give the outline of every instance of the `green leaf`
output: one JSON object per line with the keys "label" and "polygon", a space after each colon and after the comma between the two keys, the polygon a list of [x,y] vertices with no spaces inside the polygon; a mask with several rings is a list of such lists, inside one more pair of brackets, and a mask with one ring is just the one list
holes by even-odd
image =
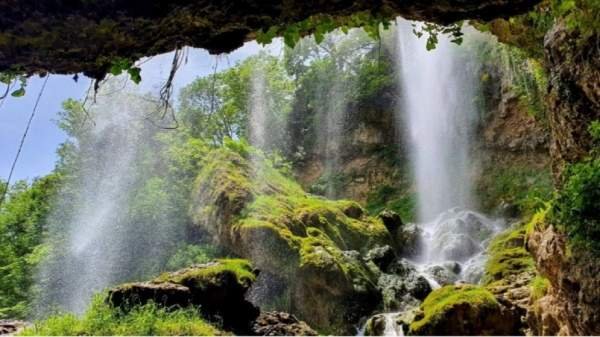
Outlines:
{"label": "green leaf", "polygon": [[131,79],[134,83],[139,84],[141,81],[141,68],[137,67],[133,67],[133,68],[128,69],[128,74],[129,74]]}
{"label": "green leaf", "polygon": [[300,32],[296,26],[290,26],[284,33],[284,42],[288,47],[293,48],[294,48],[296,44],[300,39]]}
{"label": "green leaf", "polygon": [[268,44],[272,42],[273,38],[277,36],[279,30],[279,26],[271,26],[265,33],[262,29],[257,32],[256,41],[261,44],[264,45]]}
{"label": "green leaf", "polygon": [[451,42],[457,44],[457,45],[461,45],[463,41],[463,38],[461,37],[457,37],[459,38],[452,39]]}
{"label": "green leaf", "polygon": [[11,93],[11,96],[16,97],[21,97],[25,95],[25,89],[22,87],[16,90]]}
{"label": "green leaf", "polygon": [[438,40],[436,35],[430,35],[428,39],[427,38],[426,49],[428,51],[430,51],[436,48]]}

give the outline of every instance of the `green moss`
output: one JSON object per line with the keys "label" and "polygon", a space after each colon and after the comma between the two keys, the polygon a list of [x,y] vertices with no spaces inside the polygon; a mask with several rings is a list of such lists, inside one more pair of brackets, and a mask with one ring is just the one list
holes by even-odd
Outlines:
{"label": "green moss", "polygon": [[[222,245],[236,254],[250,260],[259,269],[283,281],[293,299],[308,293],[320,294],[316,298],[292,304],[295,311],[305,315],[323,315],[317,322],[327,321],[327,325],[340,331],[346,323],[344,313],[348,309],[341,307],[360,301],[356,293],[368,294],[375,289],[375,278],[360,257],[351,250],[364,253],[376,245],[392,244],[391,236],[380,219],[369,215],[358,203],[347,200],[330,200],[305,192],[298,183],[291,178],[284,165],[252,148],[226,146],[213,151],[206,156],[206,163],[196,182],[196,199],[193,204],[192,217],[198,225],[216,237]],[[315,323],[316,328],[324,328],[319,323]],[[281,299],[273,299],[284,303]]]}
{"label": "green moss", "polygon": [[187,269],[181,272],[173,273],[165,273],[159,276],[155,281],[160,282],[169,282],[181,284],[184,284],[186,280],[192,280],[196,283],[198,288],[202,288],[205,283],[214,283],[219,277],[225,273],[230,273],[235,275],[237,282],[243,286],[248,286],[255,281],[256,277],[252,270],[252,267],[247,260],[239,259],[219,259],[216,263],[205,268],[193,268]]}
{"label": "green moss", "polygon": [[491,242],[488,248],[488,252],[489,256],[485,268],[485,272],[483,278],[483,283],[488,284],[505,278],[511,275],[516,275],[534,268],[534,263],[533,259],[529,253],[525,248],[526,236],[526,226],[523,224],[519,224],[508,229],[494,238]]}
{"label": "green moss", "polygon": [[544,296],[547,292],[550,285],[550,284],[549,280],[541,276],[537,275],[532,281],[530,287],[531,285],[531,299],[534,301]]}
{"label": "green moss", "polygon": [[477,184],[477,192],[478,196],[481,201],[483,209],[490,211],[494,209],[500,202],[504,202],[516,205],[521,213],[527,215],[531,214],[544,207],[545,204],[552,196],[553,187],[551,175],[549,170],[523,165],[508,163],[508,165],[497,164],[486,169],[486,174],[481,177]]}
{"label": "green moss", "polygon": [[399,214],[403,221],[411,222],[415,220],[417,202],[415,193],[407,186],[396,187],[388,185],[384,185],[379,187],[373,192],[368,195],[367,200],[366,208],[370,214],[377,214],[386,209],[391,210]]}
{"label": "green moss", "polygon": [[482,309],[495,308],[499,306],[498,302],[492,294],[483,287],[468,285],[450,285],[437,289],[430,293],[421,305],[421,309],[423,313],[422,317],[417,319],[410,324],[410,331],[416,334],[420,334],[428,328],[426,327],[434,324],[445,316],[446,312],[456,306],[464,304],[468,304],[480,310]]}
{"label": "green moss", "polygon": [[545,208],[541,209],[534,214],[529,222],[525,225],[526,235],[526,239],[535,231],[539,231],[544,229],[547,225],[546,220],[546,216],[550,207],[551,203],[549,202],[545,204]]}
{"label": "green moss", "polygon": [[20,335],[26,336],[47,335],[79,336],[84,335],[136,335],[140,336],[149,335],[222,335],[227,334],[202,319],[195,308],[168,310],[159,307],[152,303],[136,307],[126,313],[117,308],[110,307],[104,300],[104,295],[97,295],[94,299],[90,308],[81,318],[71,313],[55,315],[41,321],[35,322],[34,325],[24,330]]}
{"label": "green moss", "polygon": [[[223,200],[233,203],[238,202],[241,209],[230,226],[235,232],[256,228],[268,228],[278,231],[281,237],[290,243],[290,249],[297,249],[301,239],[307,236],[307,228],[318,228],[337,246],[342,249],[362,250],[371,242],[388,240],[388,233],[380,220],[364,215],[364,211],[357,203],[346,200],[328,200],[305,192],[300,185],[274,166],[273,160],[255,149],[230,145],[207,154],[208,161],[197,179],[197,191],[205,196],[200,210],[195,210],[194,218],[199,219],[212,212],[218,213],[216,207],[223,207]],[[359,210],[354,218],[344,213],[350,207]]]}

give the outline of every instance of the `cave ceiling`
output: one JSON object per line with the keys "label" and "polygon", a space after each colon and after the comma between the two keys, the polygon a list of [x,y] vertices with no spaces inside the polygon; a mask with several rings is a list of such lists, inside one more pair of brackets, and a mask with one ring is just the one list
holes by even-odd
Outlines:
{"label": "cave ceiling", "polygon": [[276,1],[242,0],[227,1],[221,0],[37,0],[0,0],[0,72],[16,71],[30,75],[47,73],[70,74],[82,72],[93,78],[102,78],[115,59],[137,60],[142,57],[160,54],[185,46],[208,49],[213,54],[229,52],[256,37],[256,32],[274,26],[285,26],[299,22],[315,15],[328,15],[334,17],[343,17],[366,11],[372,16],[390,18],[402,16],[408,19],[421,20],[445,24],[467,19],[488,20],[499,17],[506,17],[528,11],[538,0],[358,0],[292,0]]}

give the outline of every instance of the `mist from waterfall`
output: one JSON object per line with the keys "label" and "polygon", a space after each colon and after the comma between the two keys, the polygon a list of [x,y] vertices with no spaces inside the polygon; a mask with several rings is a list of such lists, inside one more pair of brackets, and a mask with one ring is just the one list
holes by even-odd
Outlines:
{"label": "mist from waterfall", "polygon": [[325,173],[329,180],[325,193],[325,196],[332,199],[337,197],[335,179],[340,169],[340,159],[341,143],[344,121],[346,117],[347,96],[344,90],[344,84],[341,78],[337,76],[334,83],[327,93],[327,100],[323,103],[324,112],[323,110],[324,124],[323,132],[321,135],[325,150]]}
{"label": "mist from waterfall", "polygon": [[143,196],[135,195],[134,190],[157,183],[156,188],[161,188],[158,183],[139,170],[138,163],[143,160],[142,148],[152,148],[154,132],[149,132],[145,119],[148,115],[148,102],[119,88],[121,83],[105,82],[97,96],[96,102],[89,107],[80,126],[85,135],[74,144],[77,149],[75,169],[69,175],[73,178],[61,189],[59,203],[51,215],[49,223],[50,241],[55,244],[50,248],[50,256],[42,265],[39,275],[40,292],[38,302],[38,314],[42,315],[55,309],[81,313],[86,309],[93,294],[115,284],[141,277],[143,273],[154,273],[159,260],[168,253],[168,243],[176,240],[179,234],[177,223],[170,221],[169,214],[158,212],[151,221],[136,223],[131,222],[131,207],[152,207],[160,211],[160,200],[144,200]]}
{"label": "mist from waterfall", "polygon": [[262,150],[266,148],[266,127],[267,111],[269,108],[267,98],[267,84],[263,67],[259,67],[254,69],[251,76],[249,106],[249,140],[251,145]]}
{"label": "mist from waterfall", "polygon": [[438,45],[434,50],[426,51],[426,37],[418,38],[414,33],[410,22],[403,20],[398,23],[397,34],[397,65],[402,101],[398,109],[401,121],[407,125],[412,165],[417,188],[418,202],[418,221],[423,222],[432,220],[440,213],[453,207],[474,207],[470,171],[474,159],[469,156],[471,138],[476,112],[474,101],[476,90],[474,74],[455,58],[458,46],[454,44],[445,36],[440,36]]}

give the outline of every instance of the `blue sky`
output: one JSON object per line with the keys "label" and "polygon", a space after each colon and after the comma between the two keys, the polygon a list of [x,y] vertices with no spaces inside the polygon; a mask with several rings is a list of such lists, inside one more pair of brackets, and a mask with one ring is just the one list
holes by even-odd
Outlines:
{"label": "blue sky", "polygon": [[[66,136],[55,124],[62,102],[68,98],[79,99],[83,98],[90,84],[90,79],[80,75],[78,82],[73,81],[72,75],[51,75],[47,84],[15,170],[12,180],[30,179],[47,174],[54,168],[57,146],[66,140]],[[19,98],[7,97],[0,107],[0,177],[6,181],[20,141],[44,79],[36,76],[28,80],[25,96]],[[216,62],[219,70],[223,70],[252,55],[264,50],[276,55],[282,54],[282,42],[276,39],[270,46],[262,47],[253,42],[246,43],[243,47],[227,55],[212,56],[203,50],[189,48],[188,60],[177,72],[174,82],[174,93],[178,94],[181,88],[195,79],[212,73]],[[169,53],[153,57],[142,65],[140,90],[155,92],[164,82],[169,75],[173,54]]]}

